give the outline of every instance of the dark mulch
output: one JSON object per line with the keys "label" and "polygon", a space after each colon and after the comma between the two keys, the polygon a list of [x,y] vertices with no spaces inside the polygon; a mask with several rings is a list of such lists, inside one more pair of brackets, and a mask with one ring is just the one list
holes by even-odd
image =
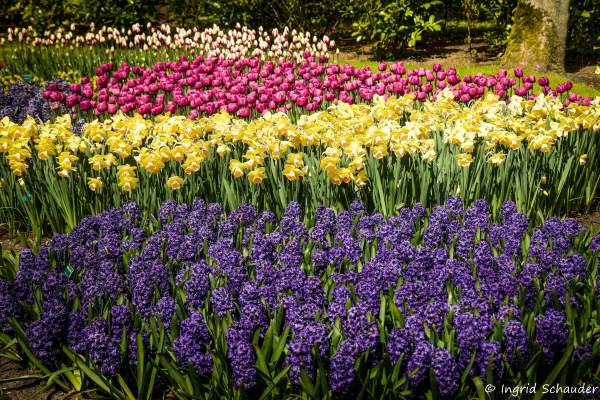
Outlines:
{"label": "dark mulch", "polygon": [[74,400],[81,400],[85,398],[75,393],[64,393],[54,387],[46,387],[46,381],[39,379],[30,379],[5,382],[8,380],[28,376],[41,376],[40,372],[36,370],[26,369],[21,368],[16,362],[6,358],[0,357],[0,400]]}

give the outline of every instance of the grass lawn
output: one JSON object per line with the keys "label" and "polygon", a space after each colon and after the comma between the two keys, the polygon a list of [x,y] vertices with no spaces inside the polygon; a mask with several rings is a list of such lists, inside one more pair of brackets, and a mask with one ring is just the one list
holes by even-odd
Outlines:
{"label": "grass lawn", "polygon": [[[486,75],[494,75],[501,67],[498,65],[492,65],[487,64],[483,65],[466,65],[462,66],[454,65],[444,65],[445,68],[454,67],[460,76],[469,75],[473,75],[480,72]],[[600,96],[600,90],[585,84],[574,82],[573,91],[586,97],[593,97]],[[369,67],[373,70],[376,70],[379,62],[375,61],[338,60],[338,63],[343,64],[347,63],[357,67]],[[551,72],[549,73],[541,74],[537,73],[534,75],[539,76],[544,75],[548,77],[552,86],[570,80],[570,79],[560,74]],[[412,69],[422,67],[427,67],[431,69],[432,65],[428,65],[409,63],[405,63],[406,69]],[[524,70],[525,75],[530,74],[530,71]]]}

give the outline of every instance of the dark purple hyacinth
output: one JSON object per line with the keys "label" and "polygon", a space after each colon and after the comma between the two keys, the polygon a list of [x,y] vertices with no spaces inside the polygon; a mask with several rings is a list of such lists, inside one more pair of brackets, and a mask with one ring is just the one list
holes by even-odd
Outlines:
{"label": "dark purple hyacinth", "polygon": [[460,370],[456,361],[452,355],[446,349],[436,349],[433,353],[431,362],[434,373],[440,394],[445,397],[453,394],[459,388]]}
{"label": "dark purple hyacinth", "polygon": [[82,332],[82,337],[85,344],[85,349],[94,363],[103,374],[110,376],[115,375],[121,363],[120,344],[120,338],[115,338],[110,335],[108,331],[108,324],[106,320],[102,318],[95,318]]}
{"label": "dark purple hyacinth", "polygon": [[13,122],[22,124],[28,116],[43,122],[49,120],[52,115],[52,109],[49,102],[42,96],[43,88],[21,81],[12,84],[5,88],[0,85],[0,119],[8,116]]}
{"label": "dark purple hyacinth", "polygon": [[192,367],[201,375],[206,375],[211,372],[213,363],[211,355],[209,351],[211,336],[206,326],[203,314],[194,310],[187,319],[182,321],[180,325],[180,335],[173,343],[173,350],[179,364],[183,367]]}
{"label": "dark purple hyacinth", "polygon": [[[263,384],[256,369],[257,357],[253,341],[261,347],[277,314],[281,329],[289,329],[284,352],[276,368],[289,367],[287,375],[295,389],[301,386],[303,372],[312,380],[318,378],[318,360],[325,369],[330,387],[338,397],[351,395],[365,375],[365,368],[391,364],[406,380],[405,390],[419,390],[434,379],[440,394],[448,398],[457,392],[460,376],[472,361],[470,375],[502,379],[515,361],[528,362],[541,351],[544,363],[551,367],[569,344],[570,329],[564,309],[570,300],[576,322],[585,304],[580,298],[596,290],[590,279],[600,245],[596,236],[585,254],[576,252],[581,227],[576,221],[553,219],[527,233],[528,220],[509,201],[501,206],[501,222],[492,222],[488,205],[480,200],[469,206],[452,197],[442,206],[435,207],[428,218],[420,205],[400,209],[397,217],[369,214],[363,203],[355,202],[347,213],[319,206],[313,225],[306,225],[299,204],[290,202],[279,221],[272,212],[258,212],[248,204],[225,216],[220,205],[197,200],[190,206],[168,201],[159,208],[160,227],[148,233],[141,226],[142,214],[134,202],[82,220],[70,233],[56,236],[50,245],[20,252],[20,269],[13,281],[0,281],[0,322],[6,331],[9,317],[24,325],[33,354],[47,365],[60,364],[63,344],[89,359],[104,375],[115,376],[123,363],[136,365],[138,332],[148,353],[156,350],[156,338],[151,330],[159,319],[166,329],[165,338],[179,366],[209,377],[215,360],[227,360],[232,384],[250,390]],[[590,346],[576,346],[572,362],[577,363],[590,358]],[[532,242],[529,248],[523,244],[528,233]],[[212,337],[214,328],[225,337]]]}
{"label": "dark purple hyacinth", "polygon": [[535,317],[536,325],[536,332],[535,341],[540,346],[547,361],[551,361],[562,353],[566,347],[569,333],[567,325],[566,316],[564,311],[560,311],[556,309],[548,309],[545,313]]}

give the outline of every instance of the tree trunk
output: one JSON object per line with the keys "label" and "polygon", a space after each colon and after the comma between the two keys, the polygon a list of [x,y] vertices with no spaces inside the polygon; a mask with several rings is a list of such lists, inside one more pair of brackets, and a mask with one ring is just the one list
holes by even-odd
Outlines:
{"label": "tree trunk", "polygon": [[519,0],[516,8],[512,27],[503,61],[508,66],[513,67],[520,66],[537,71],[548,70],[564,70],[564,66],[569,13],[569,0]]}

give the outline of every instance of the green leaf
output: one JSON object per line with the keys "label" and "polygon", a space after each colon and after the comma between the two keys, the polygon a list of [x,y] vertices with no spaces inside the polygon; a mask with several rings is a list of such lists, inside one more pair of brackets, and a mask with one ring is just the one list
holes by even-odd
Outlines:
{"label": "green leaf", "polygon": [[128,400],[136,400],[136,398],[131,391],[124,380],[120,374],[117,375],[117,380],[121,388],[122,388],[126,395]]}
{"label": "green leaf", "polygon": [[477,376],[472,378],[472,380],[475,386],[478,395],[480,400],[486,400],[486,393],[483,382],[479,376]]}
{"label": "green leaf", "polygon": [[312,398],[316,400],[318,400],[317,393],[317,391],[310,378],[304,369],[300,369],[300,383],[303,390],[304,391]]}
{"label": "green leaf", "polygon": [[278,343],[274,346],[277,346],[274,348],[270,359],[271,363],[276,364],[279,360],[284,351],[285,347],[287,343],[287,339],[289,332],[289,326],[286,325],[282,334],[278,339]]}
{"label": "green leaf", "polygon": [[145,347],[142,335],[139,331],[136,335],[137,362],[137,389],[138,397],[142,397],[143,395],[144,376],[145,356]]}
{"label": "green leaf", "polygon": [[[559,362],[558,362],[544,381],[544,384],[554,384],[557,377],[565,367],[570,360],[573,350],[573,346],[569,345]],[[538,391],[532,400],[540,400],[544,394],[544,391]]]}

